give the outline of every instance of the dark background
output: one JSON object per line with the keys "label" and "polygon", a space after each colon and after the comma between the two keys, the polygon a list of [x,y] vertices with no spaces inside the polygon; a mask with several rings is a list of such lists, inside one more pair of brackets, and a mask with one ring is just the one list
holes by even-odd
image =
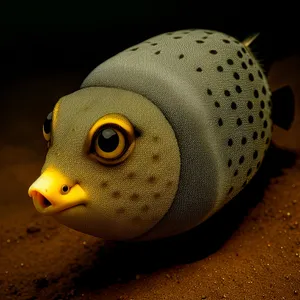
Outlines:
{"label": "dark background", "polygon": [[[38,214],[27,194],[28,188],[40,173],[46,151],[46,146],[41,129],[45,118],[59,98],[79,88],[80,84],[90,71],[103,61],[127,47],[163,32],[194,27],[219,30],[241,39],[257,31],[261,32],[256,51],[265,64],[300,52],[299,47],[300,29],[297,2],[292,5],[286,1],[268,4],[263,1],[256,3],[244,0],[234,3],[213,1],[128,1],[92,2],[82,1],[78,3],[35,1],[0,1],[0,76],[0,149],[0,299],[22,300],[47,299],[159,299],[159,294],[165,299],[200,299],[203,294],[208,299],[244,299],[283,299],[296,299],[299,295],[299,247],[300,186],[299,157],[288,151],[272,149],[254,180],[240,195],[206,223],[185,235],[161,244],[145,245],[141,247],[103,244],[101,240],[68,229]],[[300,153],[300,100],[300,57],[292,57],[275,65],[269,76],[270,85],[274,89],[287,83],[291,85],[296,95],[296,116],[294,126],[289,132],[274,129],[273,138],[276,143]],[[135,280],[137,274],[141,274],[141,279]]]}
{"label": "dark background", "polygon": [[259,51],[266,65],[275,60],[299,52],[299,20],[297,3],[292,4],[286,1],[277,2],[273,1],[271,5],[264,1],[258,3],[247,1],[232,2],[224,1],[169,1],[141,1],[85,1],[69,3],[65,0],[58,3],[51,1],[1,1],[0,6],[0,39],[1,75],[5,80],[13,80],[20,76],[25,76],[33,72],[48,72],[59,69],[76,70],[80,69],[87,73],[104,60],[130,46],[154,35],[169,31],[190,28],[202,28],[222,31],[241,39],[252,33],[261,32],[259,43]]}

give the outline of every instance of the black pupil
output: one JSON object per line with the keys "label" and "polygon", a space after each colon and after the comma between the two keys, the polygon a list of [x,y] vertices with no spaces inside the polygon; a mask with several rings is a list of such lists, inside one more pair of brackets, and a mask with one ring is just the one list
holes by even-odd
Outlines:
{"label": "black pupil", "polygon": [[50,113],[47,117],[45,121],[43,127],[44,127],[44,131],[47,135],[48,134],[51,132],[52,113]]}
{"label": "black pupil", "polygon": [[98,145],[101,150],[105,152],[112,152],[118,147],[119,143],[119,137],[115,130],[111,128],[109,128],[101,130],[98,139]]}
{"label": "black pupil", "polygon": [[67,192],[69,189],[70,188],[66,185],[65,184],[62,188],[63,192]]}

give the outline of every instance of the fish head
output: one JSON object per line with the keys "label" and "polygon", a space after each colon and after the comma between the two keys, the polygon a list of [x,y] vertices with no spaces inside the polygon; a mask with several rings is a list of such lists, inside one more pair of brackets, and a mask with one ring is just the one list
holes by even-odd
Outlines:
{"label": "fish head", "polygon": [[171,206],[175,197],[179,182],[180,168],[180,153],[176,137],[171,125],[157,106],[141,95],[129,91],[113,88],[92,87],[82,89],[60,99],[57,103],[52,113],[48,115],[43,127],[43,133],[48,145],[48,149],[44,165],[40,176],[30,187],[28,192],[37,210],[44,215],[51,215],[61,223],[78,231],[109,240],[128,240],[141,236],[157,224],[164,216]]}

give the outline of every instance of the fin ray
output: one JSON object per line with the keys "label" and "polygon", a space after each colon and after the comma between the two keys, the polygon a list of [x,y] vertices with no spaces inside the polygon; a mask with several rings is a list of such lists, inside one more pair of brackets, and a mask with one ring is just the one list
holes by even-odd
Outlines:
{"label": "fin ray", "polygon": [[261,33],[257,33],[253,34],[249,36],[242,41],[242,43],[245,47],[249,47],[256,39],[260,34]]}

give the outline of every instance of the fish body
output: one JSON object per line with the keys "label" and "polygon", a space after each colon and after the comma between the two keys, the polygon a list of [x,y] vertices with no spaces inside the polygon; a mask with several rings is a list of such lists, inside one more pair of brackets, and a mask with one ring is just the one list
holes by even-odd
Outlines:
{"label": "fish body", "polygon": [[203,222],[241,191],[256,173],[270,144],[272,135],[272,95],[265,73],[249,48],[254,38],[248,39],[243,43],[224,33],[197,29],[172,32],[156,36],[127,49],[102,63],[89,74],[78,91],[60,99],[44,126],[44,135],[49,144],[49,148],[41,176],[30,187],[29,194],[33,199],[35,206],[41,213],[52,215],[65,225],[85,233],[111,240],[148,240],[168,237],[187,231]]}

